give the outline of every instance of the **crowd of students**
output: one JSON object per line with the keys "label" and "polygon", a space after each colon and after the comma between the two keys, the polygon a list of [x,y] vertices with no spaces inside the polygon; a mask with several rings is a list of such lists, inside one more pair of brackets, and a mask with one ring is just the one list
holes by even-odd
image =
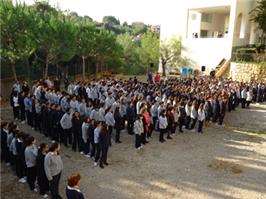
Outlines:
{"label": "crowd of students", "polygon": [[[60,145],[57,143],[62,143],[68,148],[70,144],[73,151],[77,151],[94,160],[94,165],[103,168],[108,165],[107,157],[109,147],[113,146],[113,139],[117,144],[121,143],[120,132],[125,128],[129,135],[135,135],[135,147],[138,151],[150,140],[155,132],[159,132],[159,140],[162,144],[167,139],[172,139],[172,134],[183,131],[203,133],[203,128],[210,122],[222,125],[226,112],[235,110],[241,104],[242,109],[248,107],[251,102],[261,102],[266,101],[266,88],[265,84],[253,82],[248,84],[236,82],[227,79],[221,80],[215,78],[207,77],[180,79],[173,78],[161,80],[157,77],[156,81],[145,83],[134,78],[126,80],[120,80],[109,78],[87,81],[78,81],[70,83],[64,92],[49,79],[37,81],[31,88],[26,82],[16,82],[13,86],[10,101],[13,111],[15,120],[27,124],[41,133],[51,138],[55,143],[51,145],[49,152],[47,144],[41,144],[38,151],[35,145],[35,139],[18,130],[15,123],[2,123],[1,137],[3,158],[6,162],[15,166],[15,170],[20,182],[25,182],[24,175],[28,173],[27,180],[31,190],[35,189],[35,181],[36,175],[41,194],[45,195],[49,187],[53,198],[58,198],[58,185],[63,166],[59,153]],[[68,187],[68,194],[79,189]],[[76,180],[81,178],[76,175]]]}
{"label": "crowd of students", "polygon": [[[108,166],[107,159],[108,148],[112,145],[113,136],[116,143],[120,143],[120,133],[122,129],[127,129],[128,134],[136,134],[135,145],[138,150],[150,139],[155,131],[160,131],[159,141],[164,142],[165,138],[172,139],[171,134],[176,133],[177,126],[179,132],[183,133],[184,128],[190,131],[194,129],[199,133],[203,133],[204,123],[212,122],[222,126],[226,111],[232,111],[241,103],[242,108],[249,107],[250,102],[263,102],[266,98],[266,88],[265,84],[253,82],[248,84],[236,82],[227,79],[221,80],[210,77],[198,77],[200,78],[177,79],[167,79],[161,80],[157,78],[154,82],[145,83],[137,80],[136,78],[123,81],[109,78],[87,81],[81,81],[73,82],[69,84],[66,91],[61,91],[59,86],[55,86],[51,80],[41,80],[35,83],[31,89],[26,83],[21,84],[18,82],[14,84],[10,100],[14,113],[14,118],[25,122],[25,115],[28,124],[53,140],[63,143],[65,146],[72,145],[72,149],[80,152],[88,157],[94,158],[96,166],[99,162],[100,168],[104,168],[104,164]],[[115,136],[112,135],[115,130]]]}
{"label": "crowd of students", "polygon": [[[25,183],[27,182],[31,191],[39,192],[43,198],[48,198],[49,191],[52,199],[58,199],[62,198],[59,193],[59,184],[63,167],[63,163],[59,153],[60,149],[60,145],[56,142],[52,143],[50,147],[45,143],[41,143],[37,148],[35,138],[32,136],[19,130],[18,126],[13,122],[8,123],[8,122],[1,121],[1,160],[6,163],[7,166],[10,166],[18,178],[20,183]],[[66,194],[68,199],[84,199],[83,195],[79,189],[79,182],[81,178],[79,174],[73,174],[68,179],[68,185],[66,188]]]}

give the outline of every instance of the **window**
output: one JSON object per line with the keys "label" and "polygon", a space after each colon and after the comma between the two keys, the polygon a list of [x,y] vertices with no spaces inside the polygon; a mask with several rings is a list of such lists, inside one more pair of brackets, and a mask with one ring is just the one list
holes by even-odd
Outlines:
{"label": "window", "polygon": [[212,21],[212,14],[202,13],[201,21],[204,22],[211,23]]}

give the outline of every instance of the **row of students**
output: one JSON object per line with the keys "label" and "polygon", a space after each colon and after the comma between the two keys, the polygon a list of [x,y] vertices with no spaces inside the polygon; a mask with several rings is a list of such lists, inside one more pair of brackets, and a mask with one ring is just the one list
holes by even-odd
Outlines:
{"label": "row of students", "polygon": [[38,148],[36,145],[36,141],[34,137],[19,130],[16,124],[12,123],[2,122],[1,127],[1,161],[5,162],[7,166],[11,166],[11,169],[14,171],[18,178],[20,183],[24,183],[27,182],[31,191],[37,192],[36,181],[38,185],[39,192],[44,198],[48,198],[48,194],[49,190],[53,199],[60,198],[59,191],[59,184],[61,173],[63,168],[63,164],[61,158],[59,154],[60,147],[58,143],[53,143],[50,147],[45,143],[40,144]]}

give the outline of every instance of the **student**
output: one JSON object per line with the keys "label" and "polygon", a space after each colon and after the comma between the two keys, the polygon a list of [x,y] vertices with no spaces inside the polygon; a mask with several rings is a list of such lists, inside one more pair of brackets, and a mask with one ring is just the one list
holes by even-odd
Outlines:
{"label": "student", "polygon": [[94,156],[95,154],[94,166],[97,166],[98,164],[98,163],[100,156],[101,149],[99,145],[99,138],[102,127],[102,124],[100,122],[96,122],[96,127],[94,131],[94,140],[93,151],[91,155]]}
{"label": "student", "polygon": [[24,102],[25,94],[24,92],[21,92],[18,99],[20,110],[20,119],[22,124],[26,123],[25,122],[25,106]]}
{"label": "student", "polygon": [[166,115],[166,111],[164,110],[162,110],[160,115],[159,118],[159,129],[160,131],[159,140],[161,143],[165,142],[164,135],[166,133],[168,124],[167,121]]}
{"label": "student", "polygon": [[16,172],[17,175],[19,179],[19,182],[24,183],[26,182],[25,170],[24,159],[25,161],[24,152],[24,148],[25,150],[23,143],[23,132],[19,132],[18,134],[17,132],[16,140],[15,138],[13,149],[13,154],[15,158]]}
{"label": "student", "polygon": [[253,98],[252,91],[248,86],[247,90],[247,94],[246,103],[248,109],[250,104],[251,103]]}
{"label": "student", "polygon": [[49,182],[50,190],[52,199],[60,199],[62,198],[59,193],[59,183],[61,175],[63,168],[63,163],[60,155],[59,154],[60,149],[60,145],[56,142],[52,144],[49,150],[49,151],[45,157],[44,163],[44,167],[47,178]]}
{"label": "student", "polygon": [[19,97],[17,92],[13,92],[13,95],[11,97],[11,105],[13,108],[13,112],[14,118],[15,120],[19,120],[19,109],[20,111],[19,102]]}
{"label": "student", "polygon": [[122,127],[121,120],[122,122],[122,118],[119,111],[119,107],[116,107],[115,110],[114,114],[115,124],[116,133],[115,140],[116,143],[121,143],[120,138],[120,132]]}
{"label": "student", "polygon": [[36,141],[34,137],[30,136],[27,140],[26,143],[25,156],[25,160],[27,168],[27,181],[29,185],[30,189],[31,190],[37,192],[37,190],[35,187],[35,183],[37,175],[36,172],[37,172],[36,167],[36,159],[38,154],[38,150],[35,144]]}
{"label": "student", "polygon": [[197,104],[196,100],[194,100],[191,107],[191,113],[190,117],[192,120],[191,127],[190,125],[190,130],[194,129],[195,127],[195,125],[197,121]]}
{"label": "student", "polygon": [[190,117],[191,115],[191,101],[187,101],[186,105],[185,105],[186,119],[186,125],[185,125],[188,130],[190,129],[190,125],[189,127],[191,119]]}
{"label": "student", "polygon": [[82,121],[80,117],[80,113],[76,111],[77,112],[74,112],[72,119],[72,133],[73,137],[72,150],[75,151],[77,150],[77,146],[79,151],[80,153],[81,151],[81,140],[82,142],[81,137],[82,137],[81,135],[81,131]]}
{"label": "student", "polygon": [[72,144],[72,135],[71,131],[72,125],[72,115],[70,113],[70,109],[67,109],[66,113],[63,115],[60,121],[60,124],[63,130],[63,136],[64,144],[67,148],[68,144]]}
{"label": "student", "polygon": [[37,180],[39,188],[40,194],[41,196],[42,194],[43,198],[48,198],[48,196],[47,194],[49,190],[49,182],[46,175],[44,167],[44,163],[45,157],[49,149],[48,145],[45,143],[41,143],[43,144],[40,144],[37,157],[36,160],[37,176]]}
{"label": "student", "polygon": [[212,122],[215,123],[216,123],[219,117],[220,111],[220,107],[219,103],[218,98],[216,95],[214,99],[212,102],[212,114],[213,112],[212,118]]}
{"label": "student", "polygon": [[243,88],[241,92],[241,107],[244,108],[245,108],[246,103],[247,93],[246,88]]}
{"label": "student", "polygon": [[181,101],[180,106],[178,108],[178,114],[179,112],[178,118],[179,132],[182,133],[183,133],[183,132],[182,128],[184,124],[185,126],[186,122],[187,116],[184,105],[185,105],[185,102],[183,101]]}
{"label": "student", "polygon": [[99,145],[101,153],[100,162],[100,168],[104,168],[103,164],[104,165],[108,165],[107,159],[107,155],[109,146],[109,136],[107,128],[107,125],[103,123],[102,126],[99,137]]}
{"label": "student", "polygon": [[89,135],[90,119],[87,117],[86,117],[83,122],[82,125],[81,130],[82,128],[82,137],[83,145],[82,143],[83,147],[82,147],[83,152],[86,157],[90,157],[90,142]]}
{"label": "student", "polygon": [[219,101],[220,109],[218,124],[221,125],[223,125],[223,120],[225,116],[226,111],[226,107],[227,101],[225,97],[222,98],[222,96]]}
{"label": "student", "polygon": [[200,105],[198,111],[198,118],[197,116],[198,122],[198,127],[197,132],[199,133],[203,133],[203,132],[202,130],[205,118],[205,114],[204,105],[203,103],[201,104]]}
{"label": "student", "polygon": [[128,106],[126,110],[126,114],[127,126],[128,134],[132,135],[133,133],[133,127],[136,116],[135,111],[134,104],[132,101],[129,106]]}
{"label": "student", "polygon": [[140,148],[141,150],[141,140],[142,134],[144,134],[143,120],[143,116],[142,115],[138,115],[136,121],[135,120],[134,125],[135,141],[135,148],[139,150]]}
{"label": "student", "polygon": [[32,99],[30,94],[29,92],[24,100],[24,104],[26,113],[27,123],[29,126],[33,126],[32,119]]}
{"label": "student", "polygon": [[84,195],[82,193],[79,188],[80,182],[81,177],[79,173],[72,175],[69,177],[68,178],[68,186],[66,188],[66,193],[67,199],[84,199]]}
{"label": "student", "polygon": [[7,164],[8,160],[8,150],[9,152],[7,142],[8,132],[9,134],[8,129],[8,124],[7,122],[3,122],[1,125],[1,161],[5,161]]}
{"label": "student", "polygon": [[172,136],[171,138],[170,134],[174,134],[175,133],[175,129],[174,125],[175,121],[174,120],[173,107],[168,107],[167,110],[166,114],[168,125],[167,130],[168,128],[167,133],[167,139],[172,139]]}
{"label": "student", "polygon": [[109,132],[110,141],[109,141],[110,143],[110,147],[112,144],[111,142],[112,132],[115,125],[115,120],[113,114],[111,110],[111,107],[110,107],[108,108],[107,108],[105,116],[105,121],[107,125],[108,129],[108,134]]}

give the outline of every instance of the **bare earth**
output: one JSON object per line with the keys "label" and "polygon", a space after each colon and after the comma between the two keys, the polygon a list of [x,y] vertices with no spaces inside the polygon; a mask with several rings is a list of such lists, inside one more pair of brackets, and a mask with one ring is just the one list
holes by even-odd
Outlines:
{"label": "bare earth", "polygon": [[[153,138],[143,151],[137,153],[133,146],[134,138],[124,132],[121,139],[123,143],[118,145],[114,144],[109,151],[109,166],[102,169],[93,167],[93,162],[85,157],[62,146],[62,156],[64,164],[64,169],[60,189],[61,195],[65,198],[66,177],[73,172],[80,172],[82,176],[81,189],[87,199],[133,199],[137,198],[154,199],[175,199],[185,198],[198,199],[215,198],[266,199],[266,104],[263,105],[254,105],[249,109],[239,109],[232,113],[227,113],[225,121],[226,125],[225,129],[214,125],[205,129],[204,134],[199,135],[194,132],[189,132],[175,135],[174,139],[163,144],[158,143],[158,133],[153,134]],[[1,164],[1,197],[4,199],[27,199],[40,198],[39,194],[30,192],[27,184],[19,184],[14,174],[3,164]],[[19,126],[26,132],[28,132],[36,137],[38,141],[50,143],[48,139],[31,129],[26,125]],[[12,109],[2,109],[2,117],[11,121],[12,115]]]}

